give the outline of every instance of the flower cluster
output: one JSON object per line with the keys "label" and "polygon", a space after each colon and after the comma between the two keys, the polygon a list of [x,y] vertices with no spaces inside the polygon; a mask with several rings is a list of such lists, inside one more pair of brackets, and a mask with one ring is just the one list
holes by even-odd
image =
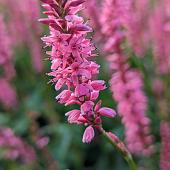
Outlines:
{"label": "flower cluster", "polygon": [[162,140],[161,143],[161,147],[160,162],[160,169],[163,170],[169,170],[170,168],[169,160],[170,158],[170,133],[169,124],[167,122],[163,121],[162,121],[160,125],[160,132]]}
{"label": "flower cluster", "polygon": [[102,37],[101,38],[102,33],[101,35],[100,30],[101,27],[99,18],[100,14],[100,9],[99,2],[96,0],[87,0],[86,2],[85,0],[84,6],[85,4],[85,9],[81,11],[83,16],[84,16],[90,20],[89,23],[90,26],[95,30],[95,34],[93,36],[94,41],[96,41],[96,42],[100,40]]}
{"label": "flower cluster", "polygon": [[165,74],[170,71],[170,51],[169,47],[170,39],[170,24],[169,19],[170,21],[170,15],[169,8],[170,2],[165,0],[161,1],[158,1],[157,4],[151,14],[149,22],[150,22],[150,29],[152,41],[153,53],[157,68],[156,66],[156,70],[158,73]]}
{"label": "flower cluster", "polygon": [[0,101],[3,105],[4,107],[9,108],[14,108],[14,107],[17,103],[17,95],[15,91],[11,86],[10,84],[10,80],[15,76],[15,71],[14,66],[12,60],[12,54],[10,38],[7,33],[6,28],[6,26],[3,20],[3,16],[1,14],[0,17],[0,22],[1,26],[0,35],[0,64],[1,68],[0,79]]}
{"label": "flower cluster", "polygon": [[126,35],[122,30],[124,26],[125,21],[128,17],[125,9],[126,9],[129,4],[127,2],[123,2],[119,0],[115,0],[109,1],[105,0],[103,3],[101,22],[102,27],[101,30],[102,33],[105,38],[105,43],[104,48],[106,56],[110,63],[110,68],[114,70],[114,72],[110,81],[111,90],[113,91],[113,97],[118,103],[118,111],[119,115],[123,117],[122,122],[125,127],[125,142],[127,143],[127,147],[132,153],[139,154],[143,153],[145,155],[150,155],[153,149],[153,145],[149,146],[153,140],[153,136],[149,135],[150,131],[149,127],[150,121],[149,119],[145,117],[145,111],[147,107],[147,99],[142,89],[143,85],[142,78],[138,70],[134,70],[130,69],[129,63],[126,63],[128,57],[124,55],[124,49],[122,41]]}
{"label": "flower cluster", "polygon": [[99,91],[107,88],[105,81],[101,80],[91,80],[93,74],[98,74],[99,65],[92,61],[88,61],[87,59],[92,56],[96,56],[98,55],[91,52],[96,49],[95,45],[91,41],[91,39],[85,39],[87,33],[93,30],[87,26],[87,22],[84,23],[84,19],[75,14],[79,11],[83,9],[82,4],[85,0],[40,0],[45,3],[41,6],[48,10],[43,13],[49,16],[45,19],[39,19],[39,21],[45,24],[49,25],[50,35],[42,38],[42,40],[47,44],[43,48],[48,46],[52,48],[51,51],[46,51],[47,54],[50,55],[47,59],[52,62],[51,68],[52,72],[48,73],[49,76],[53,76],[55,77],[48,82],[54,84],[57,91],[65,84],[68,86],[68,90],[63,90],[56,98],[57,103],[65,103],[65,106],[70,105],[77,103],[80,107],[80,110],[76,109],[70,111],[65,114],[68,118],[68,123],[85,123],[85,125],[89,125],[86,129],[83,136],[83,142],[90,142],[94,137],[94,132],[93,127],[101,126],[101,115],[109,117],[114,117],[116,113],[112,109],[105,107],[101,107],[101,99],[94,108],[95,102],[99,95]]}
{"label": "flower cluster", "polygon": [[[34,0],[28,0],[22,1],[18,0],[12,1],[14,0],[0,0],[0,4],[2,11],[3,14],[7,16],[6,18],[7,28],[6,28],[10,37],[11,46],[16,47],[20,45],[26,44],[30,51],[30,54],[32,59],[32,63],[33,67],[36,72],[41,72],[43,68],[43,66],[41,60],[42,55],[41,46],[39,39],[39,37],[42,33],[42,29],[41,25],[36,24],[37,20],[40,16],[40,6],[38,1]],[[10,69],[10,67],[7,68]]]}
{"label": "flower cluster", "polygon": [[3,150],[2,155],[4,155],[6,157],[14,160],[19,159],[24,163],[30,163],[36,161],[36,155],[34,149],[30,146],[24,141],[20,138],[15,136],[13,132],[10,128],[5,128],[1,126],[0,127],[0,146]]}
{"label": "flower cluster", "polygon": [[124,25],[126,29],[126,33],[127,43],[137,57],[143,57],[146,53],[150,44],[150,34],[148,30],[149,30],[149,21],[148,23],[150,2],[149,0],[144,0],[142,1],[128,1],[129,3],[125,10],[126,14],[126,20],[124,21]]}

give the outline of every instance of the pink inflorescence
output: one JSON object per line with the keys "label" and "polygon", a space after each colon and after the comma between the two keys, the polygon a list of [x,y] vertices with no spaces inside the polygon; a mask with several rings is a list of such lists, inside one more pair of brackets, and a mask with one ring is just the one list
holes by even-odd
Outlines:
{"label": "pink inflorescence", "polygon": [[36,155],[34,149],[30,146],[24,141],[20,138],[15,136],[13,132],[10,128],[5,128],[1,126],[0,127],[0,148],[4,149],[3,150],[2,155],[7,158],[9,158],[13,160],[19,159],[24,163],[31,163],[35,161],[36,161]]}
{"label": "pink inflorescence", "polygon": [[169,23],[170,17],[170,13],[168,10],[169,5],[170,7],[170,2],[165,0],[161,0],[163,1],[158,1],[157,4],[151,14],[149,22],[150,22],[150,30],[152,41],[153,54],[156,64],[157,73],[165,74],[170,71],[170,50],[169,46],[170,40],[170,21]]}
{"label": "pink inflorescence", "polygon": [[83,17],[74,14],[83,9],[82,3],[86,0],[63,0],[59,1],[55,0],[40,0],[45,3],[41,6],[48,10],[43,13],[49,16],[45,19],[40,19],[39,21],[45,24],[49,25],[50,35],[42,38],[42,39],[46,44],[44,48],[48,46],[53,49],[50,51],[46,51],[47,54],[51,56],[45,60],[50,60],[52,63],[51,68],[52,72],[47,74],[50,76],[54,76],[55,77],[48,82],[54,84],[57,91],[65,84],[68,86],[68,90],[63,90],[56,98],[57,103],[65,103],[65,106],[70,105],[77,103],[80,106],[80,110],[76,109],[70,111],[65,114],[68,118],[68,123],[85,123],[85,125],[91,125],[86,128],[83,137],[83,142],[90,142],[94,137],[94,132],[93,127],[101,126],[101,115],[109,117],[114,117],[116,113],[112,109],[104,107],[101,108],[101,100],[97,103],[94,109],[95,101],[99,95],[99,91],[108,88],[103,80],[91,80],[93,74],[98,74],[99,65],[92,61],[88,61],[87,58],[98,55],[91,52],[96,49],[96,48],[90,39],[85,39],[86,33],[91,31],[92,29],[87,26],[87,21],[85,24]]}
{"label": "pink inflorescence", "polygon": [[101,38],[101,34],[99,30],[101,26],[100,23],[99,16],[100,18],[100,9],[99,2],[96,0],[87,0],[84,4],[85,6],[85,8],[86,9],[82,10],[82,15],[89,19],[90,21],[89,20],[89,24],[95,31],[95,35],[94,33],[93,38],[95,41],[99,41]]}
{"label": "pink inflorescence", "polygon": [[17,103],[17,95],[15,91],[11,86],[10,84],[10,80],[15,76],[15,71],[14,66],[12,60],[12,53],[13,55],[11,48],[11,40],[7,33],[6,27],[4,21],[3,22],[3,17],[4,16],[0,15],[0,22],[1,26],[0,33],[0,63],[2,73],[1,71],[0,75],[0,101],[3,105],[4,107],[9,108],[14,108]]}
{"label": "pink inflorescence", "polygon": [[3,73],[1,73],[5,78],[6,76],[6,79],[10,80],[11,78],[15,76],[15,72],[14,67],[12,60],[12,55],[13,53],[11,49],[11,45],[12,45],[10,36],[8,35],[6,26],[4,22],[3,16],[0,13],[0,22],[1,26],[0,35],[0,64],[3,68]]}
{"label": "pink inflorescence", "polygon": [[160,134],[162,139],[161,143],[161,147],[160,162],[160,169],[163,170],[169,170],[170,168],[170,164],[169,159],[170,161],[170,134],[169,123],[164,121],[162,121],[160,125]]}
{"label": "pink inflorescence", "polygon": [[149,0],[145,0],[139,1],[129,0],[128,6],[126,6],[125,10],[127,15],[126,16],[126,20],[124,20],[124,24],[126,31],[127,43],[130,47],[137,57],[143,57],[146,52],[149,48],[148,48],[150,44],[150,35],[148,29],[149,31],[149,25],[148,23],[150,2]]}
{"label": "pink inflorescence", "polygon": [[126,62],[128,57],[124,55],[124,49],[122,41],[125,37],[125,33],[122,30],[123,25],[126,18],[126,10],[123,9],[127,7],[127,2],[119,0],[113,0],[111,1],[104,1],[103,4],[101,23],[102,26],[101,31],[105,39],[105,43],[104,48],[107,58],[110,62],[110,68],[114,70],[114,73],[113,73],[109,83],[113,92],[113,97],[118,103],[118,111],[119,115],[123,117],[122,122],[125,127],[125,141],[130,152],[138,155],[143,154],[149,156],[153,150],[153,145],[149,146],[153,141],[153,136],[149,135],[150,131],[149,127],[150,123],[149,119],[145,117],[145,111],[147,108],[147,99],[143,91],[142,86],[143,88],[143,83],[141,75],[136,69],[131,70]]}
{"label": "pink inflorescence", "polygon": [[42,29],[41,25],[36,24],[37,20],[40,16],[40,8],[39,1],[35,0],[28,0],[22,1],[18,0],[12,1],[14,0],[0,0],[0,5],[4,7],[2,11],[7,17],[6,16],[7,28],[10,36],[10,40],[13,47],[18,47],[16,46],[26,44],[30,51],[30,54],[32,59],[33,67],[36,72],[41,72],[43,68],[42,62],[41,61],[42,57],[41,44],[39,40],[39,37],[42,33]]}

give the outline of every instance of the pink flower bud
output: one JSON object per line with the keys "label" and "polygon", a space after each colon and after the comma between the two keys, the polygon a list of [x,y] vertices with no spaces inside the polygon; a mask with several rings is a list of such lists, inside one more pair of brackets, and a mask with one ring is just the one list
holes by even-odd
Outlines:
{"label": "pink flower bud", "polygon": [[77,31],[90,31],[92,29],[90,27],[80,24],[78,24],[74,26],[74,30]]}
{"label": "pink flower bud", "polygon": [[62,12],[60,8],[57,4],[50,4],[50,5],[58,14],[60,17],[62,14]]}
{"label": "pink flower bud", "polygon": [[116,114],[116,113],[113,109],[105,107],[101,107],[103,108],[99,109],[98,113],[99,113],[104,116],[109,117],[110,117],[114,118]]}
{"label": "pink flower bud", "polygon": [[101,103],[102,101],[100,99],[99,101],[96,105],[94,111],[97,112],[98,112],[98,111],[101,107]]}
{"label": "pink flower bud", "polygon": [[100,125],[102,121],[101,118],[102,117],[97,117],[94,122],[99,125]]}
{"label": "pink flower bud", "polygon": [[81,4],[87,0],[74,0],[68,5],[71,6],[77,6]]}
{"label": "pink flower bud", "polygon": [[44,24],[49,25],[53,23],[55,23],[55,21],[51,19],[45,18],[41,19],[38,20],[38,21]]}
{"label": "pink flower bud", "polygon": [[117,136],[116,136],[110,132],[107,132],[107,136],[108,134],[110,138],[111,137],[115,143],[116,142],[119,143],[120,141]]}
{"label": "pink flower bud", "polygon": [[44,3],[51,4],[49,3],[54,3],[53,0],[39,0],[42,1]]}
{"label": "pink flower bud", "polygon": [[90,100],[93,101],[94,101],[98,98],[99,94],[99,91],[97,91],[93,90],[95,91],[91,92]]}
{"label": "pink flower bud", "polygon": [[55,12],[51,11],[44,11],[43,14],[48,15],[56,15]]}
{"label": "pink flower bud", "polygon": [[97,81],[93,81],[89,84],[93,87],[94,90],[102,90],[106,88],[105,81],[101,80],[95,80]]}
{"label": "pink flower bud", "polygon": [[83,135],[83,140],[82,138],[83,143],[87,142],[85,143],[90,143],[93,138],[94,138],[94,133],[95,135],[94,130],[92,127],[93,126],[90,126],[86,128]]}

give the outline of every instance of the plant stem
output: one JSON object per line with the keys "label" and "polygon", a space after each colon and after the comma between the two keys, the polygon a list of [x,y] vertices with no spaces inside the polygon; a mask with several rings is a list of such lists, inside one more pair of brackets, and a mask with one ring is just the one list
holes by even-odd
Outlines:
{"label": "plant stem", "polygon": [[126,148],[123,143],[121,143],[122,147],[119,147],[117,143],[113,141],[111,137],[108,135],[107,134],[104,129],[100,126],[95,126],[95,127],[104,138],[116,149],[122,154],[128,163],[131,169],[132,170],[137,170],[137,169],[133,160],[132,156]]}

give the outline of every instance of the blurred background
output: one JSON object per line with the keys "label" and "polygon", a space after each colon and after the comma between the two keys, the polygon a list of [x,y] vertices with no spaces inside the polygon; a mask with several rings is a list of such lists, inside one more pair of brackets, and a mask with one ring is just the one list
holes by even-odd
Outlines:
{"label": "blurred background", "polygon": [[[49,78],[46,73],[50,72],[51,61],[41,61],[47,56],[42,48],[43,44],[40,39],[45,35],[49,35],[49,30],[48,26],[39,23],[37,19],[46,17],[41,12],[45,10],[41,7],[42,3],[37,0],[0,0],[0,110],[0,170],[63,170],[67,169],[72,170],[128,170],[130,169],[121,154],[119,153],[95,131],[95,138],[90,144],[82,143],[82,138],[85,126],[81,124],[79,125],[66,123],[67,119],[64,114],[73,109],[79,107],[74,105],[68,106],[55,102],[55,98],[65,87],[58,92],[55,91],[54,85],[48,84]],[[78,14],[84,16],[86,20],[90,17],[89,24],[95,31],[89,34],[93,39],[98,48],[99,57],[94,58],[101,67],[99,76],[94,78],[106,81],[110,88],[100,92],[99,100],[102,100],[102,106],[113,108],[118,113],[114,119],[103,117],[102,121],[103,127],[106,131],[111,132],[117,136],[128,145],[128,140],[125,140],[128,126],[122,120],[123,113],[119,115],[119,99],[114,99],[112,87],[109,83],[112,76],[119,69],[109,63],[114,63],[114,61],[108,57],[115,52],[114,48],[119,48],[124,51],[121,53],[126,57],[125,62],[128,63],[128,70],[137,70],[140,74],[142,84],[140,87],[143,95],[145,94],[147,109],[144,109],[144,116],[149,120],[147,132],[146,136],[153,136],[151,141],[152,151],[145,154],[135,154],[135,149],[132,151],[134,159],[138,169],[145,170],[169,170],[162,167],[169,162],[170,154],[169,111],[170,90],[169,85],[170,47],[169,49],[170,37],[170,0],[163,0],[125,1],[107,0],[103,1],[95,0],[87,0],[84,5],[87,6]],[[122,34],[123,39],[118,44],[116,29]],[[132,146],[138,149],[138,144]],[[161,144],[161,137],[165,141]],[[112,36],[112,40],[108,41],[110,36]],[[138,83],[134,81],[132,86]],[[137,99],[137,94],[133,93]],[[161,125],[159,123],[164,120]]]}

